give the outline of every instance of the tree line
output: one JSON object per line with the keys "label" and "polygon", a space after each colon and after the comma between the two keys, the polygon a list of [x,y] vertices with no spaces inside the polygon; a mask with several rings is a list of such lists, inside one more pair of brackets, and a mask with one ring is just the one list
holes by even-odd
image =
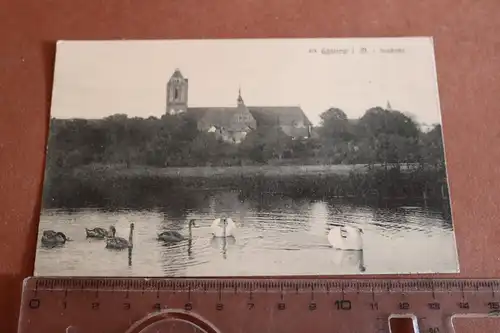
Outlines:
{"label": "tree line", "polygon": [[321,125],[314,129],[311,138],[294,140],[277,127],[263,125],[249,133],[242,143],[237,145],[224,142],[211,133],[198,131],[196,121],[185,115],[165,115],[160,118],[130,118],[126,115],[118,114],[97,120],[51,118],[47,157],[47,167],[67,169],[90,164],[109,164],[142,165],[158,167],[207,166],[222,166],[264,164],[390,164],[413,163],[444,167],[444,153],[440,125],[436,125],[429,131],[423,131],[415,120],[401,112],[376,107],[368,109],[360,119],[350,120],[342,110],[333,107],[321,114]]}

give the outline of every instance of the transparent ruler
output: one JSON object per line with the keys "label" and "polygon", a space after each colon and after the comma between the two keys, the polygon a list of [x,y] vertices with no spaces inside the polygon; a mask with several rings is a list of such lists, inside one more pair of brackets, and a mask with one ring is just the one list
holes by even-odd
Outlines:
{"label": "transparent ruler", "polygon": [[19,333],[61,332],[76,333],[202,332],[239,333],[319,333],[323,332],[350,333],[445,333],[453,332],[453,319],[457,317],[495,317],[500,315],[500,279],[359,279],[355,280],[331,279],[207,279],[73,278],[34,278],[26,279],[24,284],[19,325]]}

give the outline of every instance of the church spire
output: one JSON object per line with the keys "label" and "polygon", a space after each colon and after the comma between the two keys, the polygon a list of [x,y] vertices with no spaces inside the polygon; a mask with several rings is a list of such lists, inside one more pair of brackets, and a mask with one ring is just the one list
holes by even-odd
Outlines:
{"label": "church spire", "polygon": [[239,88],[237,102],[238,105],[244,105],[244,102],[241,95],[241,85]]}
{"label": "church spire", "polygon": [[386,109],[388,110],[392,110],[392,105],[391,107],[390,101],[387,101],[387,104]]}

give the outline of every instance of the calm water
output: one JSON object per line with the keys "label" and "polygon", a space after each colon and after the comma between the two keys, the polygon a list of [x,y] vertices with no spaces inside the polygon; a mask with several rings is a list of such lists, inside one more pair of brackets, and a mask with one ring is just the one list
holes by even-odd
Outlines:
{"label": "calm water", "polygon": [[[199,276],[351,274],[361,273],[361,266],[365,269],[362,274],[456,272],[458,268],[454,237],[451,222],[443,217],[442,212],[409,206],[392,209],[384,209],[348,204],[271,197],[261,201],[241,200],[234,192],[223,192],[205,196],[196,206],[170,202],[166,207],[157,209],[108,211],[99,209],[88,209],[68,211],[56,210],[46,210],[42,212],[39,231],[51,229],[63,232],[73,240],[60,248],[46,249],[38,246],[35,275],[109,276]],[[343,223],[364,228],[364,251],[333,251],[327,240],[327,226],[331,223]],[[86,239],[84,228],[116,226],[118,236],[127,238],[131,221],[135,224],[133,251],[129,259],[128,250],[116,251],[105,249],[104,241]],[[223,212],[229,214],[238,226],[236,239],[226,241],[212,238],[210,230],[211,221]],[[164,230],[176,230],[188,236],[188,221],[193,218],[197,220],[197,226],[192,228],[192,239],[174,245],[166,246],[156,240],[156,234]]]}

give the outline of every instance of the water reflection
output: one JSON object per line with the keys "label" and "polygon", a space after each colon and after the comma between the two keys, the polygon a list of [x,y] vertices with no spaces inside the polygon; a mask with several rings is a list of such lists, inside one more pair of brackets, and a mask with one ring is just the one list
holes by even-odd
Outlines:
{"label": "water reflection", "polygon": [[189,238],[188,241],[188,247],[187,254],[188,252],[188,257],[191,261],[193,259],[192,246],[192,238]]}
{"label": "water reflection", "polygon": [[334,263],[340,267],[348,274],[363,273],[366,271],[366,267],[364,263],[364,250],[355,251],[333,250],[332,252],[332,256]]}
{"label": "water reflection", "polygon": [[132,253],[133,249],[131,248],[129,248],[128,251],[128,265],[129,267],[132,266]]}
{"label": "water reflection", "polygon": [[[53,229],[62,232],[74,240],[57,249],[38,248],[35,269],[36,275],[153,276],[181,276],[339,274],[361,273],[456,272],[457,265],[453,231],[450,220],[446,220],[441,210],[408,205],[396,207],[383,208],[336,200],[325,200],[295,199],[265,194],[261,198],[245,199],[236,191],[200,191],[187,198],[180,194],[175,198],[164,199],[164,205],[154,209],[121,209],[43,210],[40,222],[40,237],[43,230]],[[135,224],[133,251],[129,250],[127,263],[124,251],[106,251],[104,240],[86,239],[84,228],[116,226],[118,235],[126,235],[131,222]],[[328,227],[340,224],[363,228],[364,251],[342,251],[332,249],[327,238]],[[210,227],[213,220],[225,213],[233,219],[238,229],[234,238],[213,238]],[[158,234],[165,230],[175,231],[184,236],[183,240],[170,244],[158,240]],[[197,222],[190,232],[189,222],[192,218]]]}
{"label": "water reflection", "polygon": [[210,240],[211,246],[215,249],[220,250],[220,254],[221,253],[223,258],[227,260],[227,255],[228,247],[230,247],[236,244],[236,240],[235,237],[231,236],[232,237],[212,237],[211,242]]}

